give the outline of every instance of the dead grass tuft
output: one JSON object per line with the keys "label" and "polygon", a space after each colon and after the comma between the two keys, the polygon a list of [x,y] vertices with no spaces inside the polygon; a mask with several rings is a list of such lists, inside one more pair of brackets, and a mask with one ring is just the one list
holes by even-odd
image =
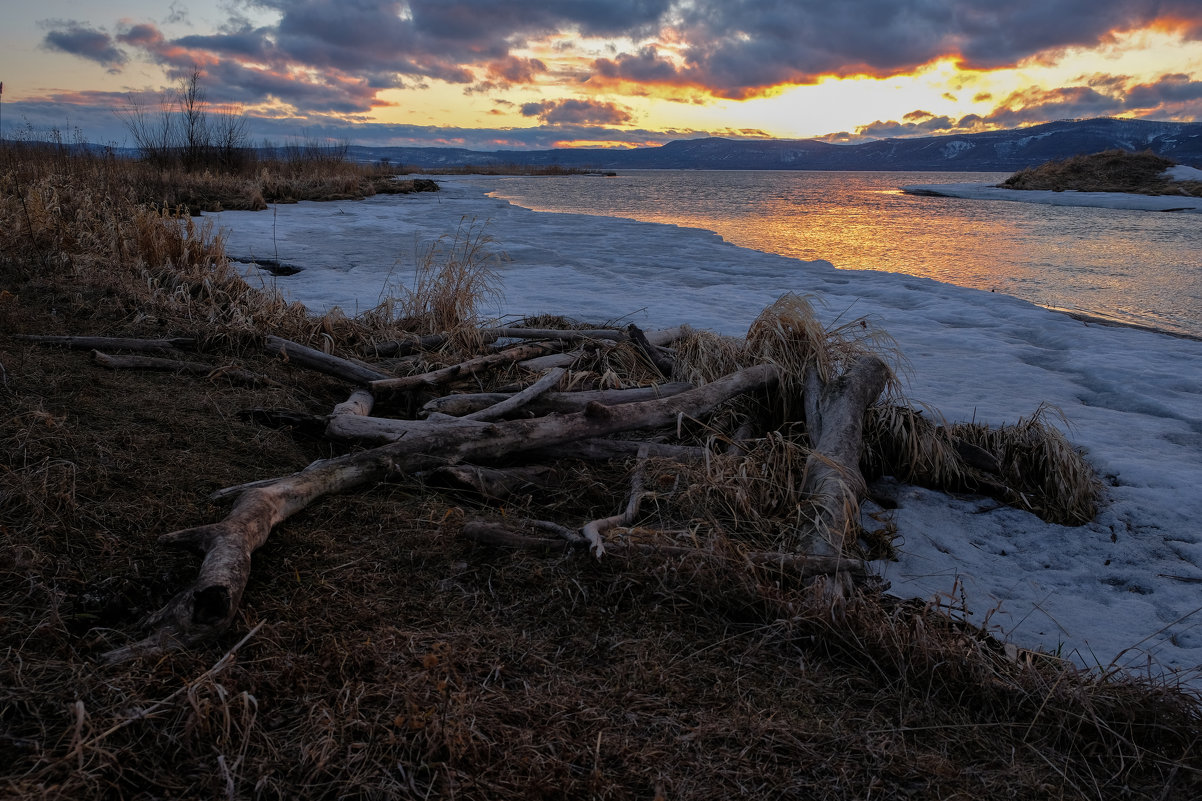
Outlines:
{"label": "dead grass tuft", "polygon": [[1150,151],[1132,152],[1115,149],[1087,155],[1080,155],[1020,170],[998,185],[1002,189],[1133,193],[1152,195],[1173,195],[1202,196],[1202,186],[1197,182],[1174,182],[1164,177],[1165,171],[1175,163]]}

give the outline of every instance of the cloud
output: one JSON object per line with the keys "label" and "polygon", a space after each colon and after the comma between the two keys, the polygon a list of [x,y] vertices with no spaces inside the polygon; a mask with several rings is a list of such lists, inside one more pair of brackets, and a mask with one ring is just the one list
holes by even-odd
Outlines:
{"label": "cloud", "polygon": [[1052,88],[1032,87],[1013,92],[1000,101],[991,112],[984,115],[967,115],[957,120],[917,110],[904,115],[902,121],[877,121],[857,128],[853,133],[841,132],[822,138],[834,142],[847,142],[870,138],[929,136],[1018,127],[1055,120],[1132,115],[1145,118],[1193,120],[1202,118],[1202,82],[1180,73],[1172,73],[1148,83],[1134,83],[1129,76],[1100,74],[1080,77],[1076,85]]}
{"label": "cloud", "polygon": [[553,125],[567,124],[622,125],[630,122],[633,118],[629,110],[610,102],[570,99],[563,100],[527,103],[521,106],[520,113],[527,117],[538,117],[544,124]]}
{"label": "cloud", "polygon": [[1191,80],[1186,74],[1167,74],[1154,83],[1133,85],[1126,89],[1125,104],[1129,109],[1161,109],[1183,105],[1188,106],[1194,115],[1202,116],[1202,81]]}
{"label": "cloud", "polygon": [[[706,102],[714,97],[742,99],[772,94],[789,85],[813,83],[827,76],[902,75],[944,58],[981,68],[1016,65],[1075,47],[1110,42],[1115,32],[1154,25],[1202,40],[1202,4],[1197,0],[1015,0],[1006,4],[979,0],[731,0],[250,0],[245,15],[232,9],[216,32],[173,37],[149,20],[121,22],[114,35],[86,22],[48,21],[43,46],[119,70],[135,57],[160,65],[173,80],[201,68],[214,101],[282,105],[294,114],[362,114],[385,104],[386,90],[446,82],[470,91],[497,94],[556,81],[562,89],[582,81],[587,98],[537,105],[529,115],[550,125],[588,123],[623,125],[631,123],[629,109],[592,100],[599,92]],[[1104,113],[1197,113],[1196,88],[1188,77],[1134,86],[1123,76],[1089,76],[1068,86],[1005,97],[983,119],[985,125]],[[933,118],[875,122],[865,129],[925,132],[935,125]],[[183,5],[172,4],[162,13],[179,20]],[[611,50],[604,51],[592,37],[612,37]]]}
{"label": "cloud", "polygon": [[897,138],[941,135],[967,132],[959,121],[954,121],[948,116],[935,116],[923,111],[915,111],[905,115],[902,122],[878,120],[867,125],[857,127],[854,134],[843,132],[823,138],[827,141],[847,142],[868,139]]}
{"label": "cloud", "polygon": [[1185,37],[1202,38],[1202,6],[1195,0],[1029,0],[1010,3],[970,2],[963,0],[843,0],[839,3],[783,2],[776,0],[697,0],[679,3],[663,23],[671,34],[662,38],[679,43],[670,57],[647,45],[594,62],[594,74],[602,81],[660,82],[677,86],[704,87],[717,96],[740,98],[769,93],[778,85],[814,83],[823,76],[894,75],[909,72],[940,59],[953,58],[968,67],[988,69],[1012,65],[1073,46],[1093,46],[1109,41],[1114,31],[1146,27],[1154,23],[1180,31]]}
{"label": "cloud", "polygon": [[57,50],[90,60],[108,68],[113,72],[119,71],[129,59],[126,53],[116,46],[112,37],[102,30],[90,27],[83,23],[72,21],[58,21],[47,23],[50,28],[43,39],[42,46],[48,49]]}

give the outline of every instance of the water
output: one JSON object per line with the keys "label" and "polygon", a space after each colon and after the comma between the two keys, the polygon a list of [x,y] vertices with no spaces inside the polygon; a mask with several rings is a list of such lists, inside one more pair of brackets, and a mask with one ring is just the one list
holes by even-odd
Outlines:
{"label": "water", "polygon": [[801,259],[824,259],[841,268],[878,270],[927,277],[948,283],[1009,294],[1047,307],[1202,337],[1202,217],[1192,215],[904,195],[898,188],[906,184],[966,182],[997,183],[1007,174],[995,173],[701,171],[630,171],[617,176],[516,177],[501,179],[492,195],[538,211],[586,213],[710,229],[736,245]]}

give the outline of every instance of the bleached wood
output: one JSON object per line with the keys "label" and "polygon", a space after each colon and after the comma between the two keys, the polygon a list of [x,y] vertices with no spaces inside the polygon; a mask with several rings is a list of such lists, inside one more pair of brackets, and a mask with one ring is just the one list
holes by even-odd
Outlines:
{"label": "bleached wood", "polygon": [[74,349],[97,350],[124,350],[141,352],[150,351],[169,351],[195,348],[196,340],[190,337],[147,339],[137,338],[88,336],[17,335],[15,339],[41,344],[62,346]]}
{"label": "bleached wood", "polygon": [[326,353],[308,346],[275,336],[267,336],[265,346],[267,351],[282,358],[287,362],[310,369],[356,384],[364,385],[380,380],[391,378],[388,374],[365,365]]}
{"label": "bleached wood", "polygon": [[352,393],[348,400],[336,405],[331,413],[336,416],[345,415],[366,416],[370,414],[374,406],[375,398],[368,390],[358,389]]}
{"label": "bleached wood", "polygon": [[[582,410],[590,403],[595,402],[610,406],[671,396],[694,388],[693,384],[682,382],[674,382],[638,388],[565,392],[548,392],[529,403],[527,407],[530,411],[540,415],[552,412],[568,413]],[[464,416],[501,402],[513,395],[507,393],[476,393],[444,396],[427,402],[422,408],[423,413],[437,412],[458,416]]]}
{"label": "bleached wood", "polygon": [[[867,407],[880,395],[890,374],[888,366],[876,355],[863,355],[847,368],[844,373],[822,387],[816,398],[806,398],[807,427],[811,432],[811,454],[806,460],[804,490],[812,497],[817,516],[813,528],[802,535],[814,539],[803,548],[806,552],[835,557],[843,554],[853,544],[858,530],[859,502],[867,493],[866,483],[859,469],[864,418]],[[807,394],[820,382],[806,377]]]}
{"label": "bleached wood", "polygon": [[[541,371],[555,367],[568,367],[586,352],[582,349],[577,349],[569,352],[553,354],[529,359],[522,362],[522,366],[530,370]],[[645,332],[645,337],[650,344],[660,346],[667,345],[681,337],[689,330],[687,326],[679,326],[671,328]]]}
{"label": "bleached wood", "polygon": [[135,355],[115,355],[92,350],[93,360],[100,365],[110,369],[137,369],[183,373],[211,378],[225,378],[236,383],[278,385],[276,381],[264,375],[232,366],[216,366],[204,363]]}
{"label": "bleached wood", "polygon": [[557,385],[566,372],[565,368],[552,368],[543,377],[526,389],[493,405],[466,415],[462,419],[484,421],[498,420],[528,404]]}
{"label": "bleached wood", "polygon": [[604,553],[605,547],[603,536],[605,532],[615,527],[630,525],[636,517],[643,495],[644,473],[649,450],[644,444],[637,452],[637,463],[631,479],[631,490],[626,507],[617,515],[588,522],[582,527],[581,534],[589,543],[594,556],[599,559]]}
{"label": "bleached wood", "polygon": [[470,376],[491,367],[516,362],[546,353],[556,348],[552,345],[535,343],[519,346],[418,375],[399,378],[386,378],[369,382],[373,392],[398,392],[443,385],[459,378]]}

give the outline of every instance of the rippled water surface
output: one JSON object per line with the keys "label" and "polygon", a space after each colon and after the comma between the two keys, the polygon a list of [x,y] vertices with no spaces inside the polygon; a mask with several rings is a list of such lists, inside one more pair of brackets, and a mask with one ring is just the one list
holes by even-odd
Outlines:
{"label": "rippled water surface", "polygon": [[633,171],[616,176],[517,177],[503,179],[494,195],[535,210],[616,216],[709,229],[738,245],[802,259],[825,259],[842,268],[880,270],[922,276],[950,283],[1006,293],[1043,305],[1193,335],[1202,335],[1202,215],[1056,206],[1027,203],[910,196],[898,188],[913,183],[998,182],[1007,175],[992,173],[690,171]]}

